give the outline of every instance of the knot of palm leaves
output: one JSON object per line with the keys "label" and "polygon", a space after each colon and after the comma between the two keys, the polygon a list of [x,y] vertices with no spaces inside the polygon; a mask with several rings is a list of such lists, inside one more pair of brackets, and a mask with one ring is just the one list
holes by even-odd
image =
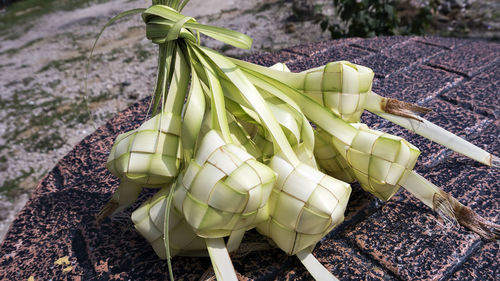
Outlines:
{"label": "knot of palm leaves", "polygon": [[153,5],[142,13],[143,20],[146,24],[146,36],[154,43],[159,44],[163,44],[169,41],[181,39],[187,40],[191,43],[199,44],[199,33],[203,34],[212,38],[234,46],[240,48],[249,49],[252,43],[252,39],[246,35],[239,32],[219,27],[201,24],[196,21],[193,17],[185,16],[169,6],[161,5]]}

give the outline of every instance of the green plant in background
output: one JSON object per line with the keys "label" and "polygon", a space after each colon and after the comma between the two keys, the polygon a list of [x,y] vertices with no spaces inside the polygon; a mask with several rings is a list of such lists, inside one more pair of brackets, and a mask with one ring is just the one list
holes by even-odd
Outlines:
{"label": "green plant in background", "polygon": [[427,29],[432,21],[432,15],[439,5],[439,0],[430,0],[428,5],[419,7],[414,7],[409,0],[400,1],[398,0],[363,0],[359,1],[345,0],[333,0],[336,13],[342,22],[332,24],[328,18],[323,18],[320,23],[321,29],[331,31],[332,38],[351,37],[369,37],[381,35],[395,35],[400,34],[404,35],[413,34],[423,34]]}
{"label": "green plant in background", "polygon": [[427,32],[430,26],[433,25],[434,17],[437,13],[440,6],[440,0],[429,0],[428,4],[417,7],[413,6],[410,0],[406,0],[404,1],[400,1],[398,5],[398,13],[397,15],[399,20],[398,29],[398,34],[407,35],[413,34],[417,35],[421,35]]}

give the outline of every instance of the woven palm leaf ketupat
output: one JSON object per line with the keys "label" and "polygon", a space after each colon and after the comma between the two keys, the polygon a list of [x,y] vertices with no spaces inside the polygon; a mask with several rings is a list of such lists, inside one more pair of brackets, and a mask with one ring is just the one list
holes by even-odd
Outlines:
{"label": "woven palm leaf ketupat", "polygon": [[324,106],[331,108],[333,112],[349,123],[358,122],[363,111],[368,94],[371,93],[372,82],[374,75],[373,71],[369,68],[353,64],[345,61],[333,62],[317,69],[313,69],[305,72],[304,87],[303,91]]}
{"label": "woven palm leaf ketupat", "polygon": [[343,221],[345,209],[352,189],[349,184],[333,178],[305,164],[301,164],[295,167],[283,159],[278,154],[271,159],[270,167],[278,173],[278,181],[274,188],[269,200],[270,216],[269,220],[259,225],[256,229],[264,235],[269,237],[284,251],[289,255],[293,255],[315,244],[336,226]]}
{"label": "woven palm leaf ketupat", "polygon": [[268,217],[266,203],[276,179],[275,173],[241,148],[233,144],[226,144],[216,131],[212,130],[204,136],[197,155],[187,168],[182,180],[181,186],[174,191],[174,206],[182,211],[187,221],[199,236],[210,238],[229,236],[233,230],[250,229]]}
{"label": "woven palm leaf ketupat", "polygon": [[[399,189],[400,183],[404,181],[406,173],[412,170],[415,165],[420,152],[417,148],[402,138],[370,129],[365,124],[352,124],[358,128],[358,132],[354,138],[350,146],[346,147],[343,143],[334,144],[335,147],[345,147],[344,158],[349,166],[351,171],[364,190],[368,191],[382,200],[389,200]],[[333,143],[338,140],[332,138]]]}
{"label": "woven palm leaf ketupat", "polygon": [[389,200],[401,185],[428,206],[489,239],[497,239],[500,227],[483,219],[470,209],[413,171],[420,150],[402,138],[374,130],[358,122],[363,110],[367,109],[397,123],[416,127],[415,131],[489,165],[496,158],[416,115],[427,111],[419,106],[381,97],[371,91],[374,74],[371,69],[344,61],[336,62],[300,73],[291,73],[283,63],[269,68],[226,57],[200,44],[200,33],[239,48],[250,48],[252,41],[248,36],[232,30],[202,24],[180,12],[188,1],[160,0],[147,9],[138,9],[124,12],[112,19],[107,25],[126,15],[141,13],[146,26],[146,36],[159,47],[158,72],[155,89],[152,95],[152,117],[136,129],[118,136],[111,150],[107,163],[108,169],[121,180],[120,186],[98,216],[98,221],[125,208],[135,202],[143,186],[160,190],[132,213],[132,220],[137,230],[152,246],[156,254],[167,261],[170,279],[174,279],[170,257],[178,255],[209,255],[218,281],[238,280],[228,252],[238,251],[246,231],[255,228],[287,254],[296,256],[316,280],[337,280],[312,254],[315,244],[342,222],[351,191],[350,182],[358,181],[364,189],[382,200]]}
{"label": "woven palm leaf ketupat", "polygon": [[318,128],[315,131],[315,139],[314,154],[317,162],[319,166],[328,174],[338,179],[351,183],[355,181],[354,175],[347,162],[341,155],[336,148],[332,145],[331,140],[331,135],[322,130]]}
{"label": "woven palm leaf ketupat", "polygon": [[[133,212],[131,218],[137,230],[151,245],[158,256],[162,259],[166,259],[167,257],[164,240],[165,218],[165,211],[167,204],[167,199],[171,186],[167,185],[161,189],[151,198],[145,202],[137,209]],[[171,256],[182,255],[203,255],[206,251],[206,245],[204,239],[196,235],[194,231],[186,221],[181,211],[172,207],[169,213],[169,224],[168,228],[169,234],[169,247]]]}
{"label": "woven palm leaf ketupat", "polygon": [[121,185],[108,203],[101,211],[98,217],[98,222],[109,215],[120,211],[135,202],[143,187],[158,188],[173,181],[179,172],[180,161],[182,157],[181,136],[182,121],[181,117],[182,105],[188,85],[189,77],[188,67],[183,55],[176,55],[175,70],[167,99],[165,99],[165,109],[143,124],[137,129],[118,136],[111,150],[106,166],[113,174],[121,179]]}
{"label": "woven palm leaf ketupat", "polygon": [[160,113],[153,118],[147,121],[137,129],[118,136],[111,150],[106,166],[113,174],[121,179],[121,183],[119,188],[114,194],[108,205],[109,209],[103,209],[101,216],[120,211],[135,202],[139,194],[143,187],[155,188],[159,188],[172,182],[178,174],[181,156],[180,130],[181,124],[180,116],[175,116],[170,113]]}

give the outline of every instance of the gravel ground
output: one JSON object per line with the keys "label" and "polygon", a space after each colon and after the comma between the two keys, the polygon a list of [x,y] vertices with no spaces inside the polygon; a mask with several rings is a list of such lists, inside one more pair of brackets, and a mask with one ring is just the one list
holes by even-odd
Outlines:
{"label": "gravel ground", "polygon": [[[106,30],[96,50],[89,74],[88,108],[83,100],[86,56],[100,27],[112,16],[123,10],[148,6],[148,1],[95,0],[96,4],[68,11],[58,11],[44,15],[29,23],[29,29],[15,28],[0,31],[0,239],[2,239],[15,215],[24,205],[37,183],[73,146],[116,113],[124,109],[137,100],[150,95],[154,85],[157,50],[145,37],[145,27],[139,16],[123,19]],[[278,0],[249,1],[245,0],[192,0],[182,13],[195,17],[200,22],[228,28],[242,32],[252,37],[254,41],[252,49],[246,51],[226,46],[206,39],[205,44],[226,54],[238,57],[261,51],[271,51],[307,42],[314,42],[330,39],[329,33],[322,32],[312,19],[298,21],[293,19],[292,1]],[[472,10],[462,16],[455,14],[442,18],[442,23],[451,34],[461,27],[455,22],[466,19],[472,23],[471,37],[500,37],[499,2],[492,0],[482,1],[467,1]],[[314,1],[317,10],[328,16],[333,15],[332,0]],[[90,119],[88,111],[93,115]]]}

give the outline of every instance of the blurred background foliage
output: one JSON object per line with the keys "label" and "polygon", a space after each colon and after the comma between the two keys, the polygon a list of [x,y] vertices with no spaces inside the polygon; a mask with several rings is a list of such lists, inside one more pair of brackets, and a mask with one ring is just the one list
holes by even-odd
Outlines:
{"label": "blurred background foliage", "polygon": [[398,0],[362,0],[358,1],[346,0],[333,0],[336,12],[342,22],[330,24],[329,18],[323,18],[320,23],[322,30],[328,29],[331,32],[332,38],[351,37],[355,36],[364,37],[368,37],[380,35],[394,35],[398,34],[403,35],[416,34],[420,35],[425,33],[432,21],[432,15],[436,13],[439,6],[439,0],[431,0],[426,4],[415,8],[409,0],[400,1]]}
{"label": "blurred background foliage", "polygon": [[369,37],[383,35],[416,35],[431,34],[444,36],[467,37],[476,37],[499,41],[498,32],[500,25],[500,0],[494,0],[332,0],[334,11],[333,15],[328,15],[317,5],[318,1],[306,0],[293,0],[295,9],[295,13],[310,9],[305,14],[310,17],[311,10],[316,21],[322,30],[331,32],[332,38],[355,37]]}

